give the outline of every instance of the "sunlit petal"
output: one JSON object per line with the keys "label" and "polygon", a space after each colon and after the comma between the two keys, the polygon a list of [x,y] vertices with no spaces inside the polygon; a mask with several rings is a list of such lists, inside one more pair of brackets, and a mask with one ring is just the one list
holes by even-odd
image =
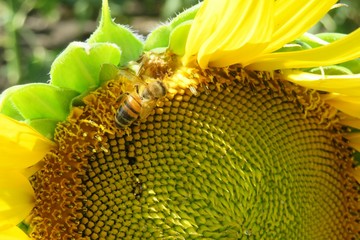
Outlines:
{"label": "sunlit petal", "polygon": [[0,165],[2,169],[22,169],[33,165],[44,157],[44,156],[54,145],[52,142],[40,134],[24,123],[14,120],[0,113],[0,124],[1,128],[0,133],[0,149],[2,156],[1,155]]}
{"label": "sunlit petal", "polygon": [[[217,22],[220,21],[221,15],[220,11],[223,11],[227,9],[220,9],[221,3],[219,7],[215,0],[214,3],[216,4],[210,4],[210,1],[204,1],[201,7],[198,11],[196,15],[196,19],[193,23],[188,36],[188,40],[186,44],[186,52],[183,58],[183,62],[187,63],[192,55],[195,55],[199,50],[204,41],[211,36],[216,27]],[[210,11],[213,15],[205,14]]]}
{"label": "sunlit petal", "polygon": [[301,51],[289,52],[285,52],[271,53],[265,54],[259,58],[253,63],[248,66],[252,69],[263,70],[269,70],[293,68],[305,68],[319,66],[323,66],[335,64],[345,62],[360,57],[360,46],[359,42],[360,36],[360,28],[348,35],[330,44],[316,48]]}
{"label": "sunlit petal", "polygon": [[295,1],[282,0],[278,1],[275,1],[275,27],[271,42],[269,46],[267,47],[266,52],[271,52],[280,48],[285,44],[295,39],[300,36],[304,33],[316,23],[326,14],[336,1],[337,0],[328,0],[324,1],[312,0],[305,0]]}
{"label": "sunlit petal", "polygon": [[28,215],[30,211],[33,207],[34,201],[34,192],[30,183],[26,177],[17,172],[7,171],[6,172],[2,170],[0,173],[0,230],[5,230],[10,228],[16,225],[22,221]]}
{"label": "sunlit petal", "polygon": [[300,85],[305,87],[323,91],[338,93],[344,94],[352,96],[358,96],[360,92],[360,74],[344,75],[322,75],[309,73],[296,70],[283,70],[281,76],[282,78]]}
{"label": "sunlit petal", "polygon": [[273,2],[264,0],[258,1],[221,1],[211,0],[205,2],[198,13],[192,26],[189,35],[186,47],[186,52],[183,60],[186,65],[194,54],[198,54],[197,58],[198,62],[202,68],[206,68],[209,64],[215,66],[225,66],[243,61],[249,58],[249,56],[255,57],[263,51],[265,46],[269,43],[273,29],[273,21],[272,16]]}
{"label": "sunlit petal", "polygon": [[0,231],[0,239],[3,240],[27,240],[31,239],[19,228],[17,227],[13,227],[4,231]]}
{"label": "sunlit petal", "polygon": [[360,151],[360,133],[353,133],[349,134],[345,136],[349,141],[349,145],[358,151]]}
{"label": "sunlit petal", "polygon": [[343,114],[340,121],[341,124],[346,126],[353,127],[353,128],[360,129],[360,119],[358,118],[353,117]]}
{"label": "sunlit petal", "polygon": [[326,100],[326,104],[327,103],[335,107],[345,113],[353,117],[360,118],[360,96],[349,96],[338,94],[330,94],[333,96]]}

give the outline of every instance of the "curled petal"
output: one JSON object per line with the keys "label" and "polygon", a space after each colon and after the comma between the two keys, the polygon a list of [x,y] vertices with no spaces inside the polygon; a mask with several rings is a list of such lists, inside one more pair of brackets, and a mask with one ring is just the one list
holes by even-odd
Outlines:
{"label": "curled petal", "polygon": [[27,178],[18,172],[12,171],[1,171],[0,174],[0,231],[12,228],[22,221],[29,213],[33,207],[34,201],[34,192]]}
{"label": "curled petal", "polygon": [[345,114],[344,114],[340,116],[342,117],[341,118],[340,123],[343,125],[355,128],[360,129],[360,119],[358,118],[352,117]]}
{"label": "curled petal", "polygon": [[52,142],[37,132],[26,124],[15,120],[4,115],[0,113],[0,124],[1,128],[0,133],[0,150],[2,155],[0,162],[1,169],[22,169],[26,168],[35,164],[42,159],[49,150],[54,146],[53,142]]}
{"label": "curled petal", "polygon": [[359,42],[360,36],[360,27],[359,29],[344,37],[339,40],[323,46],[303,51],[287,52],[271,53],[265,54],[257,59],[255,59],[254,63],[250,64],[249,68],[253,69],[262,70],[269,70],[293,68],[306,68],[310,67],[331,65],[345,62],[360,57],[360,46]]}
{"label": "curled petal", "polygon": [[314,89],[322,91],[330,92],[343,94],[351,96],[359,96],[360,92],[360,74],[342,75],[326,75],[314,74],[300,71],[296,70],[283,70],[281,76],[282,78],[300,85],[305,87]]}
{"label": "curled petal", "polygon": [[190,30],[186,45],[185,54],[183,62],[186,66],[195,54],[199,64],[203,69],[210,65],[220,67],[242,62],[248,60],[249,56],[253,58],[262,53],[265,48],[271,39],[271,34],[273,30],[273,22],[272,13],[274,2],[265,0],[253,1],[224,1],[210,0],[204,2],[197,14]]}
{"label": "curled petal", "polygon": [[360,133],[350,133],[345,136],[349,141],[349,145],[358,151],[360,151]]}
{"label": "curled petal", "polygon": [[276,50],[280,48],[285,44],[297,38],[307,31],[311,27],[321,19],[330,9],[337,0],[320,1],[314,0],[311,1],[307,0],[293,1],[283,0],[275,1],[275,25],[274,32],[272,36],[272,40],[268,47],[267,46],[266,52],[271,52]]}
{"label": "curled petal", "polygon": [[360,182],[360,166],[359,166],[355,167],[355,168],[353,172],[353,175],[359,184]]}
{"label": "curled petal", "polygon": [[356,118],[360,118],[360,96],[349,96],[338,94],[330,94],[334,97],[330,97],[324,101],[332,106],[349,115]]}

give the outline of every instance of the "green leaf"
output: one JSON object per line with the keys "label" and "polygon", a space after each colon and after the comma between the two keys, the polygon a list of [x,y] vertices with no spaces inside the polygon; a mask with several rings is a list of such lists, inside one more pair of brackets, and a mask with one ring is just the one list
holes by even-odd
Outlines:
{"label": "green leaf", "polygon": [[143,44],[139,37],[138,37],[129,29],[124,26],[115,23],[111,18],[110,11],[107,0],[103,0],[102,5],[102,13],[100,23],[97,29],[90,37],[87,41],[89,43],[93,43],[108,42],[116,44],[122,51],[120,63],[121,67],[130,61],[134,61],[138,59],[142,53],[143,49]]}
{"label": "green leaf", "polygon": [[320,38],[316,35],[314,35],[310,33],[305,33],[305,34],[301,36],[298,40],[299,40],[305,43],[311,47],[312,48],[314,48],[328,44],[328,42],[323,39]]}
{"label": "green leaf", "polygon": [[16,120],[20,121],[24,121],[25,119],[16,107],[11,100],[11,98],[12,94],[22,87],[22,85],[17,85],[19,86],[13,86],[5,90],[0,96],[0,113],[4,114]]}
{"label": "green leaf", "polygon": [[337,33],[318,33],[320,34],[316,34],[316,38],[317,37],[325,41],[330,43],[340,39],[345,36],[347,36],[347,34]]}
{"label": "green leaf", "polygon": [[116,78],[119,72],[119,68],[112,64],[103,64],[101,67],[99,77],[100,85],[103,83]]}
{"label": "green leaf", "polygon": [[171,21],[169,24],[172,30],[173,29],[174,29],[179,25],[187,21],[192,20],[195,18],[196,14],[201,6],[202,3],[199,3],[195,5],[188,9],[187,9],[178,15],[173,19]]}
{"label": "green leaf", "polygon": [[339,64],[339,66],[342,66],[350,70],[351,70],[352,73],[356,74],[360,73],[360,58],[358,58],[356,59],[342,63]]}
{"label": "green leaf", "polygon": [[201,5],[200,3],[186,10],[178,15],[173,19],[165,25],[162,25],[149,34],[145,42],[144,48],[147,52],[154,49],[165,48],[169,47],[177,53],[175,54],[182,55],[184,48],[186,41],[189,29],[190,29],[192,20],[194,19],[197,12]]}
{"label": "green leaf", "polygon": [[117,65],[120,61],[121,53],[120,49],[115,44],[107,43],[97,43],[91,44],[79,42],[73,42],[56,58],[52,65],[50,73],[51,79],[51,84],[60,87],[77,91],[79,93],[83,93],[89,89],[93,89],[99,87],[99,74],[102,64],[109,63]]}
{"label": "green leaf", "polygon": [[25,120],[44,119],[51,119],[60,121],[65,120],[70,110],[70,104],[72,99],[78,95],[76,91],[62,89],[52,85],[39,83],[23,85],[15,91],[9,97],[12,104],[18,111]]}
{"label": "green leaf", "polygon": [[170,35],[169,46],[169,50],[170,48],[174,54],[182,56],[183,54],[184,56],[185,50],[186,40],[188,36],[193,20],[189,20],[189,21],[184,22],[176,27],[171,33]]}
{"label": "green leaf", "polygon": [[70,111],[71,100],[79,94],[75,91],[62,89],[52,85],[40,83],[32,83],[34,84],[21,85],[9,88],[2,93],[0,100],[0,112],[19,121],[24,121],[48,138],[52,139],[57,123],[66,119]]}
{"label": "green leaf", "polygon": [[306,43],[299,40],[296,40],[292,42],[287,44],[281,48],[276,51],[277,52],[285,52],[298,51],[302,50],[311,49],[311,47]]}
{"label": "green leaf", "polygon": [[169,39],[171,31],[171,28],[167,25],[162,25],[149,34],[145,42],[144,46],[144,50],[148,51],[152,49],[161,48],[167,48],[169,44]]}
{"label": "green leaf", "polygon": [[58,122],[59,122],[58,120],[48,119],[37,119],[33,120],[30,120],[26,121],[26,123],[35,129],[44,136],[49,139],[53,139],[54,137],[54,133]]}

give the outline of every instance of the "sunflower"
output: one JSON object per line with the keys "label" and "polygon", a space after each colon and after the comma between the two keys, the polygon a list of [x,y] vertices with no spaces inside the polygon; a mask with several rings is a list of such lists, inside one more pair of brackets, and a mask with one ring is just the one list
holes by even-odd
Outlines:
{"label": "sunflower", "polygon": [[331,34],[313,35],[305,32],[335,5],[335,1],[266,1],[223,1],[207,0],[185,11],[167,23],[154,30],[143,42],[128,29],[112,22],[107,1],[103,0],[101,24],[86,42],[73,42],[57,57],[51,68],[49,84],[31,84],[9,88],[1,94],[0,112],[2,148],[1,173],[1,193],[2,213],[0,234],[20,239],[305,239],[356,239],[360,238],[359,169],[357,160],[360,147],[360,66],[360,29],[348,35]]}

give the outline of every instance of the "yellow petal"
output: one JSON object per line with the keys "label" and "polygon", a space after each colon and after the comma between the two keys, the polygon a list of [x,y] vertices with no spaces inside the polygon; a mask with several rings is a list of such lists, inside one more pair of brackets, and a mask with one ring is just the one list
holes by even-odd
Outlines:
{"label": "yellow petal", "polygon": [[185,55],[183,59],[185,65],[192,59],[192,55],[197,55],[198,64],[205,69],[210,63],[213,66],[225,66],[243,61],[248,61],[249,58],[254,58],[264,50],[264,48],[270,41],[273,28],[272,9],[273,11],[273,1],[264,0],[254,1],[229,1],[207,0],[202,6],[196,16],[193,24],[190,30],[186,45]]}
{"label": "yellow petal", "polygon": [[360,129],[360,119],[358,118],[353,117],[349,116],[345,115],[347,116],[342,115],[341,117],[340,124],[351,127],[355,128]]}
{"label": "yellow petal", "polygon": [[13,227],[13,228],[3,231],[0,231],[0,239],[3,240],[30,240],[31,238],[24,233],[21,229],[17,227]]}
{"label": "yellow petal", "polygon": [[355,168],[353,172],[353,175],[355,179],[356,179],[359,184],[360,182],[360,166],[359,166],[355,167]]}
{"label": "yellow petal", "polygon": [[356,97],[357,96],[349,96],[337,94],[330,94],[334,97],[329,97],[329,98],[325,100],[325,102],[345,113],[351,116],[356,118],[360,118],[360,96]]}
{"label": "yellow petal", "polygon": [[19,223],[27,216],[33,207],[34,201],[34,192],[27,178],[15,171],[0,171],[0,230],[2,231],[10,228],[17,225]]}
{"label": "yellow petal", "polygon": [[345,135],[346,139],[350,140],[349,141],[349,145],[358,151],[360,151],[360,133],[350,133]]}
{"label": "yellow petal", "polygon": [[285,52],[271,53],[265,54],[257,59],[254,59],[257,61],[247,67],[251,69],[264,70],[269,70],[293,68],[307,68],[311,67],[331,65],[348,61],[360,57],[360,46],[359,42],[360,36],[360,28],[348,35],[338,40],[327,45],[307,50],[291,52]]}
{"label": "yellow petal", "polygon": [[11,229],[8,229],[4,231],[0,231],[0,239],[3,240],[30,240],[30,239],[20,228],[16,227],[12,227]]}
{"label": "yellow petal", "polygon": [[19,122],[0,113],[0,148],[1,156],[0,165],[1,169],[19,169],[26,168],[36,163],[44,157],[45,155],[54,145],[51,141],[46,138],[24,123]]}
{"label": "yellow petal", "polygon": [[282,78],[308,88],[310,88],[323,91],[339,93],[344,94],[351,96],[360,96],[360,74],[344,75],[325,75],[313,74],[299,71],[295,70],[283,70],[281,76]]}
{"label": "yellow petal", "polygon": [[305,0],[295,1],[283,0],[275,1],[275,30],[273,34],[271,43],[266,50],[267,53],[272,52],[280,48],[287,43],[299,37],[309,29],[316,23],[330,10],[333,5],[338,0],[326,0],[322,1],[316,0]]}
{"label": "yellow petal", "polygon": [[[216,13],[216,4],[210,4],[211,1],[207,1],[205,0],[200,8],[197,13],[195,19],[189,32],[186,44],[185,51],[185,55],[183,61],[187,63],[189,57],[196,54],[205,40],[211,35],[215,28],[219,17],[220,19],[221,15]],[[208,12],[214,13],[212,17],[209,16]]]}

